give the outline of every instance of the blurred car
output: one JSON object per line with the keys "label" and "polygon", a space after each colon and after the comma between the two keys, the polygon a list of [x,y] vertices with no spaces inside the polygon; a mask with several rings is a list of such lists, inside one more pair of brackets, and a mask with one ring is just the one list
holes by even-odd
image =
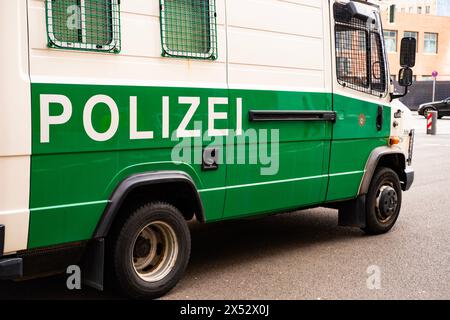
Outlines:
{"label": "blurred car", "polygon": [[420,105],[418,109],[418,114],[427,117],[428,111],[437,111],[438,113],[438,118],[441,118],[445,116],[450,116],[450,97],[443,100],[439,101],[425,103]]}

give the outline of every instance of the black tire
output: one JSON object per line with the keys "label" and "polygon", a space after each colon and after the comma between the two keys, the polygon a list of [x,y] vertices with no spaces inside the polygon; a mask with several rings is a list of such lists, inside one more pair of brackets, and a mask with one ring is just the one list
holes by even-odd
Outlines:
{"label": "black tire", "polygon": [[427,115],[429,111],[435,111],[435,109],[431,107],[426,107],[423,111],[423,115],[426,119],[427,117]]}
{"label": "black tire", "polygon": [[391,230],[398,218],[401,206],[402,198],[402,192],[399,177],[392,169],[382,167],[377,169],[372,179],[366,198],[366,227],[362,228],[363,231],[368,234],[373,235],[383,234]]}
{"label": "black tire", "polygon": [[[186,222],[180,211],[172,205],[165,203],[150,203],[144,205],[133,212],[112,238],[113,242],[111,248],[112,275],[117,289],[130,298],[139,299],[154,299],[162,296],[174,288],[184,273],[189,260],[191,246],[190,233]],[[145,255],[152,257],[149,269],[166,270],[162,278],[151,281],[143,278],[144,270],[140,274],[136,266],[138,259],[148,260]],[[156,241],[152,241],[142,236],[144,232],[154,234],[150,237]],[[158,264],[163,267],[153,267],[154,260]],[[164,239],[169,243],[164,246]],[[138,246],[139,240],[142,245]],[[137,252],[141,254],[138,258]],[[163,262],[169,259],[167,263]]]}

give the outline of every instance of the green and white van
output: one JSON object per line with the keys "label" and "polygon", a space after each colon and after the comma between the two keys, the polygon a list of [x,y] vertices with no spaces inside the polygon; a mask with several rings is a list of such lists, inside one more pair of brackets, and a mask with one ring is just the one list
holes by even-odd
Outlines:
{"label": "green and white van", "polygon": [[[361,1],[306,0],[17,0],[0,2],[0,41],[3,45],[0,64],[0,279],[25,279],[65,271],[69,265],[79,265],[85,282],[102,289],[104,273],[127,295],[137,298],[153,298],[163,295],[176,285],[188,264],[190,249],[189,220],[205,223],[284,212],[309,207],[324,206],[338,209],[339,225],[359,227],[369,234],[380,234],[391,230],[399,214],[403,191],[408,190],[415,178],[411,166],[414,133],[411,129],[409,109],[390,103],[401,95],[393,93],[378,7]],[[400,81],[407,88],[411,81],[416,40],[405,38],[402,42]]]}

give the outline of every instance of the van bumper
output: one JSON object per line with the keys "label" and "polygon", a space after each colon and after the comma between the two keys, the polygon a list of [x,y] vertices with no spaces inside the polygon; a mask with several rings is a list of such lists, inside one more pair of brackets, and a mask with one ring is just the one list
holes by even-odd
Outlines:
{"label": "van bumper", "polygon": [[414,172],[413,168],[407,167],[404,172],[405,176],[404,175],[405,179],[404,183],[402,183],[402,187],[403,191],[405,191],[409,190],[414,180]]}
{"label": "van bumper", "polygon": [[15,258],[7,257],[3,258],[5,238],[5,226],[0,224],[0,280],[11,280],[20,278],[23,274],[23,262],[22,258]]}

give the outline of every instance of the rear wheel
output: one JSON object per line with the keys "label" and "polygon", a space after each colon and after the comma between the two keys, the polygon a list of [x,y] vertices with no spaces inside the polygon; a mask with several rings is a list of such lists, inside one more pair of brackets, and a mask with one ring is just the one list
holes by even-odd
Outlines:
{"label": "rear wheel", "polygon": [[435,111],[435,109],[431,107],[426,107],[423,112],[424,117],[427,118],[429,112],[431,111]]}
{"label": "rear wheel", "polygon": [[368,193],[366,197],[366,227],[361,229],[368,234],[373,234],[373,235],[386,233],[393,227],[399,215],[402,198],[402,192],[398,175],[391,169],[387,168],[379,168],[375,173],[371,182]]}
{"label": "rear wheel", "polygon": [[149,203],[134,211],[126,221],[113,239],[114,243],[112,250],[113,276],[119,289],[128,296],[132,298],[157,298],[165,294],[175,286],[182,276],[187,266],[190,254],[190,236],[186,221],[178,209],[171,205],[164,203]]}

